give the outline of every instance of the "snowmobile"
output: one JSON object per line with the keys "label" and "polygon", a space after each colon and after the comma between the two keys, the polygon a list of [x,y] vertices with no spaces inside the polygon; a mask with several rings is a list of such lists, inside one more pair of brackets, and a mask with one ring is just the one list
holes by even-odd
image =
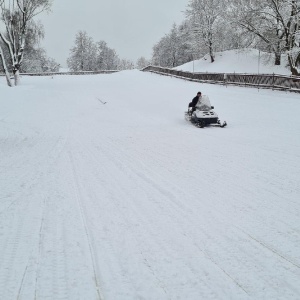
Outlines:
{"label": "snowmobile", "polygon": [[221,122],[218,117],[218,116],[214,110],[213,111],[214,107],[211,104],[209,99],[208,96],[203,95],[200,100],[195,107],[197,109],[189,108],[187,112],[185,112],[185,117],[187,121],[189,121],[197,127],[202,128],[209,126],[221,127],[222,128],[226,126],[227,124],[225,120],[222,124]]}

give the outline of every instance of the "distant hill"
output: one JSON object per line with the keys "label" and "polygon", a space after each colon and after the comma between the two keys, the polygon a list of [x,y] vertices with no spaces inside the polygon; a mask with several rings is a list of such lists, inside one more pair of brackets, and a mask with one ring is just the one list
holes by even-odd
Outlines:
{"label": "distant hill", "polygon": [[274,65],[274,55],[253,49],[241,49],[237,50],[230,50],[222,52],[217,52],[215,55],[215,62],[213,63],[210,62],[210,58],[208,54],[201,59],[193,62],[189,62],[173,69],[194,72],[215,72],[234,73],[232,72],[241,73],[258,73],[273,74],[271,73],[279,74],[290,75],[291,73],[287,67],[287,61],[286,56],[282,55],[282,63],[279,67]]}

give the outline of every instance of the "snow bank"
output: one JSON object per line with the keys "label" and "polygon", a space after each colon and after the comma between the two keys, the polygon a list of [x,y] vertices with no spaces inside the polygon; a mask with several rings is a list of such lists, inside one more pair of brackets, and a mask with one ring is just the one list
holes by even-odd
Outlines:
{"label": "snow bank", "polygon": [[241,73],[259,73],[270,74],[274,73],[277,74],[290,75],[290,71],[287,67],[287,59],[283,54],[282,59],[282,65],[278,66],[274,66],[274,59],[273,55],[267,53],[261,52],[255,49],[244,49],[240,50],[230,50],[222,52],[217,52],[215,56],[215,62],[213,63],[210,62],[210,58],[208,54],[201,59],[193,62],[189,62],[183,65],[179,66],[173,69],[192,72],[214,72],[234,73],[232,72]]}

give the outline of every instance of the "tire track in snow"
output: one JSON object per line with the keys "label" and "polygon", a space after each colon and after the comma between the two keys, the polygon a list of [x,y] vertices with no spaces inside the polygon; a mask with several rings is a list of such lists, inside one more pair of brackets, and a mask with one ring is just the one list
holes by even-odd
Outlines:
{"label": "tire track in snow", "polygon": [[[43,229],[44,225],[46,196],[42,193],[37,196],[31,195],[31,191],[38,189],[50,169],[54,166],[57,159],[63,150],[64,144],[61,139],[57,139],[53,146],[34,165],[33,173],[34,177],[15,200],[11,202],[9,206],[4,209],[0,212],[2,219],[0,222],[1,229],[1,223],[11,227],[6,238],[9,240],[13,240],[16,246],[11,248],[9,241],[4,242],[5,247],[1,251],[1,258],[2,262],[7,263],[7,256],[6,252],[9,252],[16,260],[20,261],[20,266],[15,267],[13,262],[10,263],[10,270],[18,269],[17,276],[14,276],[14,282],[10,282],[12,274],[6,272],[5,285],[13,287],[3,295],[15,294],[17,299],[21,299],[25,282],[27,283],[27,276],[30,270],[29,283],[37,286],[39,274],[39,264],[41,253]],[[22,211],[17,222],[22,225],[17,228],[11,223],[14,222],[14,216],[18,211]],[[38,299],[36,286],[33,292],[33,297]],[[31,213],[41,210],[41,219],[38,214],[34,215]],[[27,249],[21,255],[20,252],[26,243]],[[37,240],[35,245],[35,236],[38,236]],[[43,199],[42,205],[38,200]],[[28,173],[22,175],[25,178]],[[33,282],[33,274],[36,274]],[[44,161],[47,156],[47,160],[42,162],[42,158]],[[35,222],[29,221],[31,218]],[[0,279],[0,284],[4,281]],[[38,251],[35,250],[37,245]],[[39,225],[34,227],[34,224]],[[34,229],[39,228],[39,231]],[[45,163],[47,166],[45,169]],[[2,272],[0,271],[0,277]]]}
{"label": "tire track in snow", "polygon": [[[248,295],[250,295],[246,288],[237,280],[235,280],[233,276],[222,267],[208,252],[203,249],[196,243],[195,244],[199,250],[200,251],[210,260],[223,272],[238,286]],[[161,187],[160,187],[156,184],[149,178],[147,178],[144,174],[137,172],[137,175],[142,179],[151,184],[160,191],[161,191]],[[283,256],[273,249],[268,247],[269,249],[271,251],[275,253],[292,264],[294,264],[294,266],[299,267],[296,263],[294,263],[290,260]],[[162,194],[166,196],[172,202],[174,202],[174,198],[176,198],[175,194],[172,196],[170,193],[162,191]],[[228,226],[227,222],[223,221],[221,215],[219,220],[224,223],[225,227]],[[188,235],[192,242],[193,238],[193,237],[185,232],[185,235]],[[187,220],[191,221],[188,215],[186,215]],[[210,224],[210,227],[214,227],[216,225],[214,224]],[[225,230],[223,236],[227,236]],[[228,251],[228,249],[224,248],[224,252]],[[260,243],[266,247],[267,247],[266,245],[261,242]],[[216,243],[217,245],[219,243],[215,239]],[[243,264],[243,261],[240,261],[240,264]],[[193,226],[193,222],[190,222],[192,226]],[[164,188],[167,185],[163,184]],[[235,254],[231,256],[235,257]],[[147,174],[149,174],[147,169]],[[251,236],[249,235],[251,239],[252,237]],[[222,229],[220,229],[221,231],[222,233]],[[204,234],[206,234],[205,231]],[[150,177],[153,178],[155,177]]]}
{"label": "tire track in snow", "polygon": [[[158,174],[153,175],[150,177],[134,169],[130,168],[130,169],[138,178],[146,183],[146,185],[151,186],[159,192],[162,195],[169,200],[172,205],[174,205],[174,201],[178,198],[174,192],[170,192],[170,189],[166,189],[165,186],[171,185],[168,181],[167,185],[165,179],[160,181],[160,185],[150,178],[155,178]],[[123,151],[117,156],[122,157],[122,160],[118,159],[115,163],[121,171],[129,167],[132,163],[131,159]],[[176,210],[178,213],[182,213],[183,206],[176,201]],[[137,170],[143,169],[148,174],[153,173],[143,165],[143,167]],[[115,145],[110,145],[108,148],[110,149],[115,148],[120,148]],[[113,161],[115,157],[110,156],[106,154],[110,161]],[[178,191],[178,188],[171,184],[172,188]],[[129,164],[123,164],[123,161],[129,162]],[[186,213],[184,218],[188,219],[188,215]],[[226,272],[222,268],[218,266],[225,274]],[[182,196],[185,192],[181,190]],[[190,237],[191,241],[194,239]],[[214,264],[216,263],[211,259]],[[198,249],[202,252],[202,249]],[[206,253],[205,255],[209,257]]]}
{"label": "tire track in snow", "polygon": [[[122,157],[122,161],[120,160],[116,162],[116,165],[119,165],[119,168],[121,171],[129,167],[129,165],[133,166],[133,165],[137,166],[136,160],[135,163],[128,163],[131,159],[127,157],[125,152],[121,150],[118,156],[118,157]],[[107,149],[109,149],[106,154],[109,160],[114,160],[115,157],[112,154],[111,149],[120,149],[116,144],[107,146]],[[173,199],[172,198],[172,194],[170,198],[170,194],[167,189],[167,192],[163,192],[163,194],[173,202],[175,202],[172,200],[177,197],[173,197]],[[160,181],[160,186],[166,186],[166,182],[164,180]],[[145,174],[150,174],[148,171],[150,170],[146,170]],[[226,271],[219,265],[219,266],[226,274]],[[142,173],[142,176],[139,176],[145,179],[145,177]],[[162,190],[159,186],[158,190],[162,192]],[[252,265],[255,266],[255,264],[254,259]],[[156,177],[151,175],[151,179]],[[235,282],[239,285],[239,281]],[[230,277],[231,276],[228,272],[228,276]],[[146,182],[147,180],[149,185],[149,181],[147,178]],[[125,160],[126,164],[123,164]],[[217,261],[215,263],[218,265]],[[226,232],[223,233],[226,235]],[[247,291],[244,288],[245,292]],[[232,222],[231,219],[230,222]],[[226,251],[225,248],[224,251]],[[213,225],[215,224],[210,224]],[[241,286],[243,289],[242,285]]]}
{"label": "tire track in snow", "polygon": [[100,281],[98,278],[97,269],[97,263],[95,259],[95,252],[93,247],[92,244],[86,220],[86,216],[85,216],[81,200],[81,190],[79,181],[74,161],[71,151],[68,151],[69,159],[72,167],[74,178],[74,184],[75,184],[74,188],[76,192],[76,196],[78,205],[80,212],[82,224],[83,224],[86,236],[88,242],[93,271],[95,286],[95,287],[98,297],[99,300],[103,300],[104,299],[101,293],[101,290]]}
{"label": "tire track in snow", "polygon": [[[35,226],[38,222],[37,218],[28,223],[28,212],[34,212],[39,214],[39,202],[36,198],[34,201],[23,201],[21,206],[13,212],[19,216],[16,218],[8,218],[0,220],[0,229],[4,226],[9,228],[4,236],[0,234],[0,254],[1,258],[0,263],[0,299],[12,299],[13,295],[17,298],[25,278],[25,275],[28,269],[30,258],[33,252],[35,236],[36,231]],[[32,240],[33,246],[31,243]]]}
{"label": "tire track in snow", "polygon": [[[22,176],[18,177],[19,181],[22,182],[22,189],[19,190],[19,195],[15,195],[15,199],[8,203],[7,203],[5,207],[1,207],[0,215],[10,209],[15,205],[23,198],[24,190],[33,190],[39,183],[45,171],[43,169],[45,166],[45,161],[48,165],[48,162],[50,168],[53,164],[55,159],[59,156],[62,151],[64,147],[65,143],[61,138],[58,138],[52,146],[47,152],[42,155],[40,155],[38,160],[35,159],[33,163],[30,164],[30,170],[22,174]],[[20,164],[24,163],[24,155],[20,159]],[[15,160],[13,163],[16,164]]]}
{"label": "tire track in snow", "polygon": [[[42,253],[43,239],[43,234],[45,218],[45,214],[46,200],[45,195],[44,197],[43,210],[40,227],[39,234],[38,253],[37,262],[36,260],[37,269],[36,274],[34,298],[36,300],[38,299],[37,294],[37,289],[40,271],[40,262]],[[27,266],[26,268],[23,279],[24,279],[24,278],[26,274]],[[22,283],[20,289],[20,291],[23,284],[23,281],[22,279]]]}
{"label": "tire track in snow", "polygon": [[250,234],[246,232],[242,229],[240,228],[236,228],[241,231],[251,239],[263,247],[267,249],[273,253],[278,256],[282,259],[291,264],[297,268],[300,269],[300,265],[296,262],[282,254],[278,251],[274,249],[270,246],[268,245],[264,242],[254,237]]}
{"label": "tire track in snow", "polygon": [[[123,173],[125,172],[124,176],[127,176],[126,171],[131,163],[126,156],[125,152],[118,153],[118,157],[122,157],[122,161],[126,161],[126,165],[122,163],[119,159],[115,160],[116,156],[111,154],[115,152],[110,150],[114,149],[118,149],[118,147],[113,146],[106,142],[105,147],[98,148],[99,152],[103,154],[107,157],[107,161],[109,161],[115,165],[119,170],[119,172]],[[147,186],[151,186],[155,189],[162,195],[170,200],[172,197],[174,200],[174,195],[164,188],[160,187],[164,185],[165,181],[161,182],[159,187],[158,185],[152,183],[154,182],[149,179],[145,179],[138,171],[138,174],[133,171],[137,180],[136,183],[137,185],[141,180],[145,183],[141,185],[145,187]],[[245,293],[247,293],[243,287],[233,278],[206,253],[198,246],[198,250],[202,252],[203,256],[205,256],[213,264],[217,267],[239,288]],[[124,189],[124,195],[126,199],[126,192],[128,198],[128,190]],[[193,243],[193,238],[190,236],[188,236],[191,243]],[[177,207],[177,212],[180,216],[182,213]],[[99,161],[94,154],[95,162]],[[140,211],[136,211],[136,215],[139,215]],[[182,224],[182,218],[178,223],[178,224]],[[91,150],[86,148],[85,146],[85,150],[87,151]],[[182,233],[186,236],[188,235],[185,232]],[[142,210],[146,212],[147,208]],[[133,207],[132,208],[133,210],[137,210]],[[174,219],[174,213],[172,217]],[[117,188],[120,189],[120,186]],[[159,214],[159,211],[156,212]],[[171,215],[168,217],[171,218]],[[182,231],[182,229],[179,230]]]}
{"label": "tire track in snow", "polygon": [[[41,220],[39,233],[38,252],[38,256],[36,264],[37,264],[37,268],[38,270],[40,258],[41,254],[42,242],[42,238],[43,234],[42,233],[44,224],[45,212],[45,195],[44,197],[44,201],[42,211],[42,216]],[[28,261],[24,270],[24,271],[20,285],[18,292],[17,299],[18,300],[20,300],[23,287],[25,280],[27,274],[34,250],[33,250],[31,254],[29,256]],[[39,273],[37,269],[36,275],[35,286],[34,299],[37,299],[37,292],[36,288],[38,279],[38,275]]]}
{"label": "tire track in snow", "polygon": [[[140,253],[145,264],[149,270],[150,272],[156,280],[161,289],[162,289],[167,297],[166,299],[171,299],[168,295],[166,288],[153,269],[145,256],[144,256],[142,250]],[[97,157],[96,157],[94,152],[90,149],[87,147],[83,147],[85,153],[88,153],[88,160],[92,159],[96,164],[97,161]],[[117,204],[113,201],[112,200],[112,204],[114,207],[114,212],[118,211],[120,216],[123,215],[123,212]],[[90,199],[96,199],[96,195],[92,194],[94,193],[90,190],[89,189]],[[102,209],[97,202],[93,202],[95,209],[97,206],[100,212]],[[124,199],[128,195],[128,191],[124,189],[123,193]],[[126,226],[130,227],[129,223],[127,219],[128,218],[123,218],[123,221],[128,225]],[[104,173],[108,176],[111,174],[108,171]],[[78,140],[77,143],[78,143],[76,149],[81,144]],[[138,244],[138,242],[136,238],[135,239],[136,244]],[[97,183],[95,180],[95,185],[97,185]],[[117,188],[120,189],[120,186]],[[92,198],[91,195],[92,195],[94,196]],[[81,159],[82,157],[82,153],[81,155]],[[93,179],[93,176],[92,178],[89,179]]]}
{"label": "tire track in snow", "polygon": [[[264,230],[259,230],[260,233],[266,232],[265,239],[268,244],[274,244],[273,248],[280,248],[287,243],[291,244],[291,249],[295,248],[296,241],[300,239],[299,231],[295,230],[298,225],[298,211],[294,209],[300,205],[286,205],[291,202],[287,195],[283,194],[274,194],[276,182],[272,184],[271,189],[268,186],[265,181],[261,182],[251,174],[246,186],[239,187],[237,186],[232,187],[228,186],[228,180],[219,180],[218,173],[209,175],[210,169],[204,162],[203,169],[208,170],[207,175],[201,176],[201,182],[205,186],[211,185],[211,182],[217,182],[217,188],[215,192],[220,193],[217,190],[224,191],[225,195],[231,193],[230,189],[234,188],[234,193],[231,199],[226,200],[225,206],[222,202],[216,203],[215,208],[219,207],[224,209],[217,210],[221,218],[224,210],[228,208],[235,210],[237,217],[242,213],[248,217],[249,231],[253,225]],[[227,170],[226,161],[221,158],[225,155],[219,153],[220,157],[216,156],[218,163],[220,162],[220,166],[228,172],[227,177],[232,177],[238,181],[238,177],[240,177],[240,169],[234,164]],[[144,153],[142,157],[147,155],[149,161],[156,161],[162,157],[166,160],[170,160],[167,156],[162,156],[165,151],[156,152],[156,148],[153,148],[154,151]],[[287,220],[284,214],[278,215],[277,209],[284,211],[293,217]],[[274,175],[265,170],[263,176],[267,178]],[[276,240],[276,244],[269,240],[271,236],[277,236]],[[197,174],[197,168],[192,168],[189,173]],[[196,189],[191,189],[190,193],[197,195],[194,191]],[[253,190],[251,186],[258,186],[258,189]],[[278,227],[283,234],[278,235]],[[244,226],[247,224],[243,218],[242,222]],[[202,154],[205,158],[205,148]],[[209,137],[214,141],[216,137]],[[265,201],[271,197],[272,201]],[[264,212],[268,212],[268,216],[264,215]],[[280,177],[277,182],[281,182]],[[252,202],[254,198],[257,202]],[[293,194],[297,193],[296,189]],[[255,199],[260,196],[259,200]],[[274,204],[272,200],[276,200]],[[298,262],[300,258],[298,254]]]}
{"label": "tire track in snow", "polygon": [[[165,184],[158,184],[150,178],[155,178],[158,174],[153,175],[150,177],[145,175],[139,171],[131,169],[135,174],[139,178],[143,181],[148,185],[150,185],[169,200],[174,205],[174,201],[177,197],[175,193],[171,192],[165,188]],[[196,246],[200,252],[218,268],[231,280],[241,289],[248,295],[248,293],[242,285],[236,280],[223,268],[214,260],[212,256],[211,256],[202,249],[195,243]],[[118,156],[121,157],[132,166],[132,158],[129,158],[123,150],[122,154]],[[137,169],[139,170],[141,169],[146,170],[145,174],[151,174],[150,170],[145,168],[144,164],[143,167]],[[191,241],[195,239],[185,232],[181,232],[186,236],[188,236]],[[119,159],[116,165],[123,165]],[[110,148],[118,148],[116,145],[112,146],[111,144]],[[177,218],[178,222],[182,224],[182,220],[179,221],[178,216]],[[186,216],[186,219],[189,220],[188,216]],[[175,189],[175,185],[171,187]],[[130,167],[127,165],[123,167]],[[159,181],[165,183],[165,179],[164,181]],[[179,214],[178,206],[177,211]],[[170,185],[169,181],[167,185]],[[181,191],[183,194],[185,192]],[[173,213],[173,217],[175,216]]]}

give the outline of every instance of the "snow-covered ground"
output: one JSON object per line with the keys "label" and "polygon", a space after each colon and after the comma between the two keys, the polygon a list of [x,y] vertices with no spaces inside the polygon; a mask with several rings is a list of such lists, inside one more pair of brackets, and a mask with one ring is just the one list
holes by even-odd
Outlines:
{"label": "snow-covered ground", "polygon": [[282,61],[280,66],[274,66],[274,56],[267,53],[261,52],[255,49],[242,49],[240,50],[230,50],[222,52],[217,52],[215,56],[215,61],[216,62],[212,63],[208,54],[203,57],[202,59],[187,63],[173,69],[194,72],[206,72],[247,73],[251,73],[258,74],[256,73],[270,74],[274,73],[277,74],[290,75],[291,73],[288,67],[286,67],[288,64],[286,55],[282,55]]}
{"label": "snow-covered ground", "polygon": [[[4,77],[0,80],[0,300],[60,299],[81,300],[103,299],[107,300],[164,299],[196,300],[203,299],[300,299],[300,293],[300,116],[300,100],[297,94],[245,88],[200,84],[138,71],[126,71],[109,75],[40,77],[23,77],[21,86],[13,89],[5,86]],[[228,128],[197,128],[184,121],[183,112],[198,90],[208,95],[221,119],[228,122]]]}

